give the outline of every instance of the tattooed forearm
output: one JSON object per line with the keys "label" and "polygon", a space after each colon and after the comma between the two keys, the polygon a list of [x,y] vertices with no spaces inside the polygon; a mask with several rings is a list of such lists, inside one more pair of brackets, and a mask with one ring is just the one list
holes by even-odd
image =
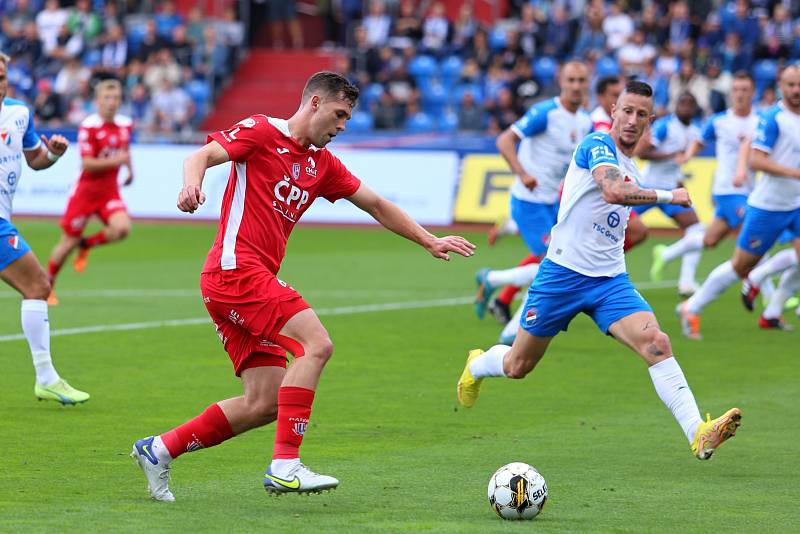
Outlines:
{"label": "tattooed forearm", "polygon": [[657,198],[654,191],[643,189],[634,181],[626,181],[620,168],[610,167],[600,167],[595,173],[595,180],[605,200],[610,203],[626,205],[631,205],[644,204],[656,202]]}

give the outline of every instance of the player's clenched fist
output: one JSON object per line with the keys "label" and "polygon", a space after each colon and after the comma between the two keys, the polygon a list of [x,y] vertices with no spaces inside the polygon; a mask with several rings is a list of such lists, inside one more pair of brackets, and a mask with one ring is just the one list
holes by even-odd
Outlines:
{"label": "player's clenched fist", "polygon": [[468,257],[473,256],[476,246],[461,236],[447,236],[433,239],[430,244],[426,247],[434,257],[448,261],[450,260],[448,252],[455,252],[463,256]]}
{"label": "player's clenched fist", "polygon": [[68,141],[65,137],[61,135],[55,134],[48,139],[46,136],[42,135],[41,140],[47,149],[52,153],[57,156],[62,156],[66,151],[69,145]]}
{"label": "player's clenched fist", "polygon": [[192,213],[201,205],[206,201],[206,196],[197,185],[184,185],[179,194],[177,205],[178,209],[184,212]]}
{"label": "player's clenched fist", "polygon": [[684,188],[678,188],[673,190],[672,189],[673,199],[671,204],[675,205],[679,205],[685,207],[691,207],[692,203],[687,190]]}

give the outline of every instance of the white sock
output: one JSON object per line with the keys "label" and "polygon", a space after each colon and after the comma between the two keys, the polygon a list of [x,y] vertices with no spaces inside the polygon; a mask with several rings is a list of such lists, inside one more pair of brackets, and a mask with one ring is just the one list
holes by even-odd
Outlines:
{"label": "white sock", "polygon": [[469,366],[470,372],[475,379],[487,377],[496,377],[505,376],[503,368],[503,361],[505,356],[511,347],[507,345],[498,345],[493,346],[480,356],[471,362]]}
{"label": "white sock", "polygon": [[710,303],[717,299],[724,291],[738,280],[738,276],[734,270],[730,261],[727,261],[714,269],[702,285],[687,302],[688,311],[693,314],[698,314]]}
{"label": "white sock", "polygon": [[282,478],[288,475],[289,471],[301,462],[299,458],[294,458],[292,459],[273,459],[270,466],[270,472],[274,475]]}
{"label": "white sock", "polygon": [[35,369],[37,383],[43,386],[49,386],[61,378],[53,366],[50,353],[50,331],[47,302],[43,300],[24,299],[21,305],[21,317],[22,327],[30,348]]}
{"label": "white sock", "polygon": [[519,304],[519,305],[516,311],[510,321],[506,324],[501,333],[500,340],[505,339],[511,336],[515,336],[518,331],[520,325],[520,321],[522,313],[525,307],[525,300]]}
{"label": "white sock", "polygon": [[690,251],[683,255],[681,265],[678,287],[681,288],[692,288],[697,286],[696,277],[696,271],[702,254],[701,250],[693,250],[695,251]]}
{"label": "white sock", "polygon": [[493,270],[488,273],[487,277],[489,284],[493,287],[501,287],[507,285],[512,285],[525,288],[529,286],[533,281],[539,269],[539,264],[530,264],[528,265],[502,270]]}
{"label": "white sock", "polygon": [[518,226],[514,219],[508,218],[501,227],[499,231],[500,235],[510,235],[518,233]]}
{"label": "white sock", "polygon": [[784,271],[780,279],[779,285],[769,300],[768,304],[763,313],[763,316],[768,319],[781,318],[786,301],[800,289],[800,270],[796,265]]}
{"label": "white sock", "polygon": [[170,454],[160,435],[156,435],[152,443],[152,452],[160,462],[166,463],[170,463],[173,459]]}
{"label": "white sock", "polygon": [[761,259],[757,265],[748,275],[748,279],[755,285],[760,287],[766,279],[778,273],[798,264],[797,254],[793,248],[789,248],[780,251],[773,256],[769,257],[766,256]]}
{"label": "white sock", "polygon": [[697,429],[702,420],[701,416],[692,392],[678,363],[674,357],[670,357],[648,368],[649,372],[656,391],[658,395],[671,412],[681,427],[691,445]]}
{"label": "white sock", "polygon": [[681,239],[669,246],[665,249],[662,257],[666,263],[668,263],[689,252],[702,250],[703,246],[704,230],[702,223],[696,223],[686,229],[685,235]]}

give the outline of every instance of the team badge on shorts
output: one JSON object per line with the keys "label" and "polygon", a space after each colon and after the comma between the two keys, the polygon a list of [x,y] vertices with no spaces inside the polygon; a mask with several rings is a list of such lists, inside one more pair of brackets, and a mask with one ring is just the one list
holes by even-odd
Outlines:
{"label": "team badge on shorts", "polygon": [[16,235],[15,236],[11,236],[8,240],[8,242],[12,249],[17,250],[19,246],[19,237],[20,236]]}
{"label": "team badge on shorts", "polygon": [[758,238],[752,238],[748,243],[749,247],[752,249],[756,249],[761,246],[762,242],[762,240]]}
{"label": "team badge on shorts", "polygon": [[530,308],[526,313],[525,318],[525,323],[527,326],[531,326],[534,322],[535,323],[538,318],[538,312],[539,311],[534,308]]}

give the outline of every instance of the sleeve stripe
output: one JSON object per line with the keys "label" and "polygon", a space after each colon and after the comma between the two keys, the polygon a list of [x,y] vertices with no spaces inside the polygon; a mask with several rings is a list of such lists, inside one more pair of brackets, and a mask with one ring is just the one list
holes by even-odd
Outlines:
{"label": "sleeve stripe", "polygon": [[42,144],[41,140],[37,140],[39,141],[32,147],[23,147],[23,151],[32,151],[40,149],[40,148],[42,145]]}
{"label": "sleeve stripe", "polygon": [[516,124],[512,124],[509,128],[521,139],[524,139],[526,136],[519,128]]}
{"label": "sleeve stripe", "polygon": [[606,166],[614,168],[621,170],[621,168],[617,165],[613,163],[607,162],[597,162],[589,169],[591,174],[592,173],[598,168],[602,166]]}
{"label": "sleeve stripe", "polygon": [[762,144],[754,143],[753,143],[751,148],[759,150],[766,153],[771,153],[773,149],[772,148]]}

